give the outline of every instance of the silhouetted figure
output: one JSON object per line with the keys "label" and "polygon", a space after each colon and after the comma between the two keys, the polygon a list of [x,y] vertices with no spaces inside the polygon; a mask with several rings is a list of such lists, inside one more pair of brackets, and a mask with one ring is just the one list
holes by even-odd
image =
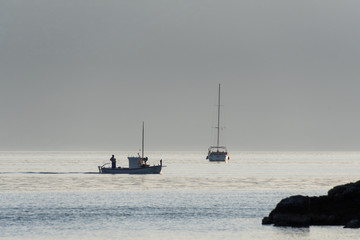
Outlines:
{"label": "silhouetted figure", "polygon": [[113,154],[111,158],[110,159],[110,160],[112,163],[112,168],[116,168],[116,159]]}

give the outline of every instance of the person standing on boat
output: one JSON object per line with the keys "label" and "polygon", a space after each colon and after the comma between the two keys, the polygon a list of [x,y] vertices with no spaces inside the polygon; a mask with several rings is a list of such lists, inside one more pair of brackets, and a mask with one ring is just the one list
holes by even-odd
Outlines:
{"label": "person standing on boat", "polygon": [[112,168],[116,168],[116,159],[113,154],[111,158],[110,159],[110,160],[112,163]]}

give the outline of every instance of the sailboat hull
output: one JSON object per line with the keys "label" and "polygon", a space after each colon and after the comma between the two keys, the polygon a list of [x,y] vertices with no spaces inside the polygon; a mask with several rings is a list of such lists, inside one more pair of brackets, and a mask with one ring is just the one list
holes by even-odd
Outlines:
{"label": "sailboat hull", "polygon": [[223,153],[210,153],[208,156],[208,160],[211,161],[223,162],[227,162],[229,160],[229,156],[227,154]]}

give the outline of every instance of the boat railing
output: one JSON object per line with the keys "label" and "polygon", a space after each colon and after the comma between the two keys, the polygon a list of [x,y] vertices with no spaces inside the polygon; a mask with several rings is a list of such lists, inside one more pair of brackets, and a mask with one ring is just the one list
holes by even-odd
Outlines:
{"label": "boat railing", "polygon": [[102,168],[107,165],[110,165],[110,163],[106,163],[101,166],[99,167]]}
{"label": "boat railing", "polygon": [[220,147],[214,146],[210,146],[208,150],[211,151],[213,149],[222,149],[226,151],[227,151],[227,148],[224,146],[218,146]]}

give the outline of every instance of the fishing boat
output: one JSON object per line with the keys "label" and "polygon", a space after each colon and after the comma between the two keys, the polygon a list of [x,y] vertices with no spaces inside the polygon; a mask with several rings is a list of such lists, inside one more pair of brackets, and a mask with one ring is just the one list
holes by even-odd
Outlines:
{"label": "fishing boat", "polygon": [[151,166],[147,164],[148,158],[144,156],[144,123],[143,121],[142,128],[142,148],[141,150],[142,154],[134,157],[128,157],[129,167],[116,167],[116,160],[113,154],[110,160],[111,161],[111,167],[107,167],[105,166],[110,164],[110,163],[107,163],[101,166],[98,166],[99,172],[99,173],[112,174],[160,174],[163,166],[162,165],[162,160],[160,160],[160,164]]}
{"label": "fishing boat", "polygon": [[208,154],[206,158],[207,159],[210,161],[222,161],[226,162],[230,159],[227,148],[224,146],[220,146],[219,142],[220,130],[220,106],[221,108],[220,101],[220,85],[219,83],[218,96],[217,115],[217,126],[215,127],[217,130],[217,145],[215,146],[210,146],[208,149]]}

